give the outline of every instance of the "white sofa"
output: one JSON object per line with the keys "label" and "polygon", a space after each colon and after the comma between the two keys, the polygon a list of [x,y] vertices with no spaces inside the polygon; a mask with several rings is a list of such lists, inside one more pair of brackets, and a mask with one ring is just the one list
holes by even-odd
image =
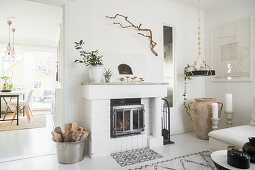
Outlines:
{"label": "white sofa", "polygon": [[242,148],[243,145],[247,142],[248,142],[248,137],[255,136],[255,95],[253,98],[253,107],[251,115],[251,121],[249,125],[239,126],[224,129],[212,131],[209,134],[209,148],[211,151],[222,150],[227,149],[227,146],[232,145],[237,146]]}

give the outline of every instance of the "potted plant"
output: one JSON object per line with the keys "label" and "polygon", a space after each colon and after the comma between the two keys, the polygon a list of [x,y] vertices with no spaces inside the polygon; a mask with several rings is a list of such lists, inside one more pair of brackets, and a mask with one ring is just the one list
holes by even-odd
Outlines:
{"label": "potted plant", "polygon": [[11,78],[7,76],[2,76],[1,78],[4,82],[3,87],[2,85],[2,90],[9,90],[9,83],[7,81]]}
{"label": "potted plant", "polygon": [[110,69],[109,67],[109,69],[105,69],[104,74],[106,84],[107,83],[111,82],[110,81],[111,75],[112,77],[112,73]]}
{"label": "potted plant", "polygon": [[77,59],[73,62],[77,63],[81,63],[85,65],[85,66],[89,66],[89,77],[92,82],[100,82],[102,78],[102,67],[103,63],[102,60],[102,56],[98,55],[98,50],[90,51],[85,51],[83,48],[84,43],[83,40],[78,41],[80,42],[74,42],[75,44],[75,49],[79,51],[80,59]]}

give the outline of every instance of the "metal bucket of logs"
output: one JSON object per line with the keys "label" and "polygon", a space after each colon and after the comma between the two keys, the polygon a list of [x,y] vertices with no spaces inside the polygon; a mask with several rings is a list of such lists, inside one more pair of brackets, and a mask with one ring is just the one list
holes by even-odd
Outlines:
{"label": "metal bucket of logs", "polygon": [[89,132],[81,127],[77,127],[77,123],[73,122],[74,123],[69,123],[67,129],[65,133],[63,133],[60,127],[56,127],[52,133],[53,137],[53,139],[56,143],[57,153],[59,163],[68,164],[70,164],[78,162],[84,159],[85,156],[86,142],[88,138]]}

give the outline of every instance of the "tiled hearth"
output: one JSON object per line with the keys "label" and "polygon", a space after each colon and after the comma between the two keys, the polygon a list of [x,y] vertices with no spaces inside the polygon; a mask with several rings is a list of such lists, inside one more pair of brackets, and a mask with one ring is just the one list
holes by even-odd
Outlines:
{"label": "tiled hearth", "polygon": [[[161,98],[166,96],[167,92],[167,85],[162,83],[127,84],[103,84],[83,83],[82,87],[83,91],[83,97],[85,105],[85,109],[84,112],[85,116],[84,118],[85,122],[84,123],[85,127],[91,131],[91,135],[89,141],[89,155],[93,158],[110,155],[112,153],[140,148],[149,146],[150,147],[163,146],[163,139],[161,135]],[[126,98],[141,98],[141,103],[144,107],[145,112],[144,113],[144,130],[139,134],[135,134],[126,136],[122,136],[117,138],[111,137],[110,115],[111,109],[111,99],[123,99]]]}

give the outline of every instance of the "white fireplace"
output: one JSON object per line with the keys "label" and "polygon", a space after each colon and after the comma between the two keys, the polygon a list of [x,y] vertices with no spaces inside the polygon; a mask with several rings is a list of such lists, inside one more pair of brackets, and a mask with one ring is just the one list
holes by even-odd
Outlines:
{"label": "white fireplace", "polygon": [[[82,83],[82,94],[85,106],[84,115],[85,122],[84,123],[86,129],[90,130],[91,134],[88,143],[88,151],[91,158],[110,155],[112,153],[130,150],[145,147],[155,147],[163,145],[163,138],[161,135],[161,98],[166,97],[167,95],[167,83],[150,83],[134,84],[112,83],[108,84],[102,83],[86,83]],[[116,99],[131,99],[133,98],[140,99],[143,109],[144,129],[138,133],[135,133],[131,135],[126,135],[115,137],[111,137],[111,100]]]}

